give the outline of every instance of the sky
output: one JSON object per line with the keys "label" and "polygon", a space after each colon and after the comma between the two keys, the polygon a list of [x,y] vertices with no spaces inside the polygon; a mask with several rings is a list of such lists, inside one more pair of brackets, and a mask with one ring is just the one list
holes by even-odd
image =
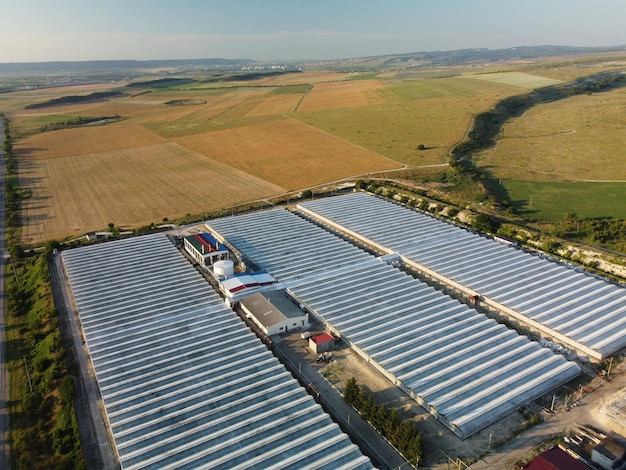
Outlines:
{"label": "sky", "polygon": [[399,53],[476,48],[496,49],[520,46],[549,45],[582,46],[617,46],[626,44],[626,0],[420,0],[59,0],[16,0],[5,2],[0,11],[0,63],[25,62],[136,59],[134,60],[207,58],[250,59],[265,61],[337,59]]}

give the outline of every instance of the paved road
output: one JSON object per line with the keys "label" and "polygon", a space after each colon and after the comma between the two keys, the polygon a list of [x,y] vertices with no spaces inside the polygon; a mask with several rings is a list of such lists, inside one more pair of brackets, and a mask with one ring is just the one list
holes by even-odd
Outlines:
{"label": "paved road", "polygon": [[[0,259],[0,366],[0,468],[6,469],[10,469],[8,431],[9,433],[9,411],[7,406],[9,399],[9,390],[8,373],[6,359],[5,328],[6,324],[5,295],[5,281],[7,253],[5,247],[5,213],[4,190],[5,174],[4,155],[0,147]],[[3,123],[0,120],[0,140],[3,141],[4,137]]]}

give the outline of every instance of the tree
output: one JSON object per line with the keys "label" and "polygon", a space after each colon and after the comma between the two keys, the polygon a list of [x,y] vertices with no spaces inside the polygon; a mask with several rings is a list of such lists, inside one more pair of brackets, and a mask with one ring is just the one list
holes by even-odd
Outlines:
{"label": "tree", "polygon": [[489,216],[483,213],[479,213],[474,219],[472,224],[474,228],[480,231],[492,233],[496,232],[499,226],[499,223]]}
{"label": "tree", "polygon": [[352,406],[356,406],[355,405],[359,397],[360,388],[355,378],[351,376],[346,383],[344,391],[344,398],[347,403]]}

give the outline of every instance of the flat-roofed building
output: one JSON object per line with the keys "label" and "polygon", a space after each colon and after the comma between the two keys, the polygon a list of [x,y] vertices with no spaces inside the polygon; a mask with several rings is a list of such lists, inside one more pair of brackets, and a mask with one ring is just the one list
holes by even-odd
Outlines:
{"label": "flat-roofed building", "polygon": [[203,266],[213,266],[217,261],[229,259],[229,253],[227,247],[220,243],[211,235],[207,233],[198,233],[183,238],[185,250],[199,263]]}
{"label": "flat-roofed building", "polygon": [[268,336],[284,333],[309,326],[309,319],[308,314],[299,309],[296,305],[287,298],[284,290],[280,291],[258,292],[240,301],[240,305],[245,314],[250,319]]}

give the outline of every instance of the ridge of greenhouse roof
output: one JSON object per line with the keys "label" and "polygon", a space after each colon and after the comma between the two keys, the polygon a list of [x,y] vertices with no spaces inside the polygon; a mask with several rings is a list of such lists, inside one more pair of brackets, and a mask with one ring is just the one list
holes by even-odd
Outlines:
{"label": "ridge of greenhouse roof", "polygon": [[61,257],[67,273],[104,406],[105,422],[109,423],[116,453],[123,469],[296,468],[336,468],[371,469],[372,464],[263,344],[225,303],[164,234],[156,234],[125,239],[63,251]]}

